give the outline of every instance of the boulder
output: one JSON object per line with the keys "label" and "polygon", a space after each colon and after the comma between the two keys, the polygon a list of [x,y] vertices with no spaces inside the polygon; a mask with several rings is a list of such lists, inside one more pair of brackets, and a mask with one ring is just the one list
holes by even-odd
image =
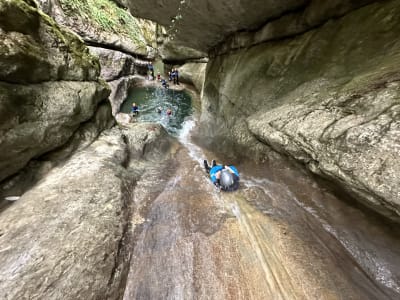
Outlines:
{"label": "boulder", "polygon": [[121,247],[126,237],[129,218],[127,191],[129,181],[122,165],[126,158],[126,153],[121,136],[108,134],[103,136],[89,147],[73,156],[67,163],[53,170],[37,185],[25,193],[16,204],[8,208],[0,215],[0,239],[3,246],[0,260],[1,276],[0,284],[4,299],[84,299],[93,299],[103,297],[110,299],[116,299],[119,292],[119,284],[121,280],[121,263],[127,256],[126,249]]}
{"label": "boulder", "polygon": [[124,113],[117,113],[115,116],[115,118],[116,122],[120,125],[126,126],[128,124],[132,122],[132,118],[131,115]]}
{"label": "boulder", "polygon": [[101,77],[107,81],[111,81],[119,78],[124,76],[131,75],[135,73],[135,59],[131,56],[123,53],[123,52],[96,47],[89,47],[90,51],[93,55],[98,56],[101,66]]}

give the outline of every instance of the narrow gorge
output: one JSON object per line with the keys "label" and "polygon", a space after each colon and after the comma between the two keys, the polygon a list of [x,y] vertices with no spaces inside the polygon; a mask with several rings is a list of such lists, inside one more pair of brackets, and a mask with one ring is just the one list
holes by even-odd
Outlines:
{"label": "narrow gorge", "polygon": [[[400,292],[400,146],[400,2],[395,0],[348,0],[218,1],[199,0],[0,0],[0,299],[361,299],[399,299]],[[213,185],[203,166],[203,159],[237,167],[240,174],[239,189],[232,192],[221,191]],[[139,113],[131,113],[132,102],[139,105]],[[175,70],[179,73],[179,83],[170,73]]]}

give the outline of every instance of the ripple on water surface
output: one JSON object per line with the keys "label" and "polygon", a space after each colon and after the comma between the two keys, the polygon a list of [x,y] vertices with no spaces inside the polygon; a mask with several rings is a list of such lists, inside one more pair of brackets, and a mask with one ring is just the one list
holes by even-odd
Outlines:
{"label": "ripple on water surface", "polygon": [[[128,96],[121,108],[121,112],[130,113],[131,109],[132,103],[136,103],[139,107],[140,112],[136,119],[141,122],[153,122],[162,124],[169,133],[176,135],[182,128],[182,124],[188,116],[192,115],[192,103],[190,95],[183,91],[179,91],[167,89],[150,87],[142,88],[135,88],[130,91]],[[168,108],[172,110],[172,115],[168,116],[166,112]],[[157,110],[158,106],[162,109],[161,114]]]}

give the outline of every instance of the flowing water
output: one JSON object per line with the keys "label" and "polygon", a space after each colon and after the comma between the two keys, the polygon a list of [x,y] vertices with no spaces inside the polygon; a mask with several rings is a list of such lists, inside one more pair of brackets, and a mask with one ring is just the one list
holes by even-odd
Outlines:
{"label": "flowing water", "polygon": [[[162,184],[156,181],[162,188],[151,197],[138,197],[134,199],[137,209],[134,217],[136,221],[135,241],[124,299],[400,299],[400,235],[395,224],[386,223],[371,213],[352,205],[350,199],[339,199],[328,190],[320,185],[307,173],[281,159],[265,164],[242,163],[237,166],[241,174],[241,186],[238,191],[231,193],[220,192],[213,187],[203,170],[202,163],[203,158],[213,159],[215,155],[200,148],[191,141],[190,132],[195,129],[195,121],[185,116],[186,121],[172,130],[178,137],[182,145],[176,154],[176,165],[168,171],[170,177]],[[146,176],[137,186],[155,184],[150,176]]]}

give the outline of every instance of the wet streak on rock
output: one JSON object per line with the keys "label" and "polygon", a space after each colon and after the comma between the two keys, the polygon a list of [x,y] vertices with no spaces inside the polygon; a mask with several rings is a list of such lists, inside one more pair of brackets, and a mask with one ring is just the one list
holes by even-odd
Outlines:
{"label": "wet streak on rock", "polygon": [[[362,263],[363,256],[348,250],[345,244],[352,242],[354,249],[363,246],[367,254],[377,251],[382,268],[386,268],[397,255],[382,249],[375,249],[361,233],[358,225],[353,232],[350,225],[344,228],[340,224],[350,220],[340,212],[334,221],[315,208],[314,197],[326,197],[332,209],[343,204],[323,192],[303,173],[289,169],[266,170],[250,165],[240,166],[244,174],[264,175],[260,178],[243,176],[241,189],[236,193],[216,193],[200,166],[189,158],[182,149],[177,152],[179,163],[165,189],[157,197],[146,204],[147,209],[142,211],[145,220],[136,237],[124,299],[396,299],[396,292],[374,279],[374,271],[367,272],[368,265]],[[365,216],[360,216],[355,212],[357,219],[365,228]],[[395,277],[398,271],[396,267],[388,267]],[[390,241],[390,235],[386,235],[382,240]],[[392,243],[400,240],[392,236]],[[281,180],[289,181],[289,185],[285,185]],[[300,183],[292,182],[300,179]],[[313,198],[310,204],[310,194]]]}

